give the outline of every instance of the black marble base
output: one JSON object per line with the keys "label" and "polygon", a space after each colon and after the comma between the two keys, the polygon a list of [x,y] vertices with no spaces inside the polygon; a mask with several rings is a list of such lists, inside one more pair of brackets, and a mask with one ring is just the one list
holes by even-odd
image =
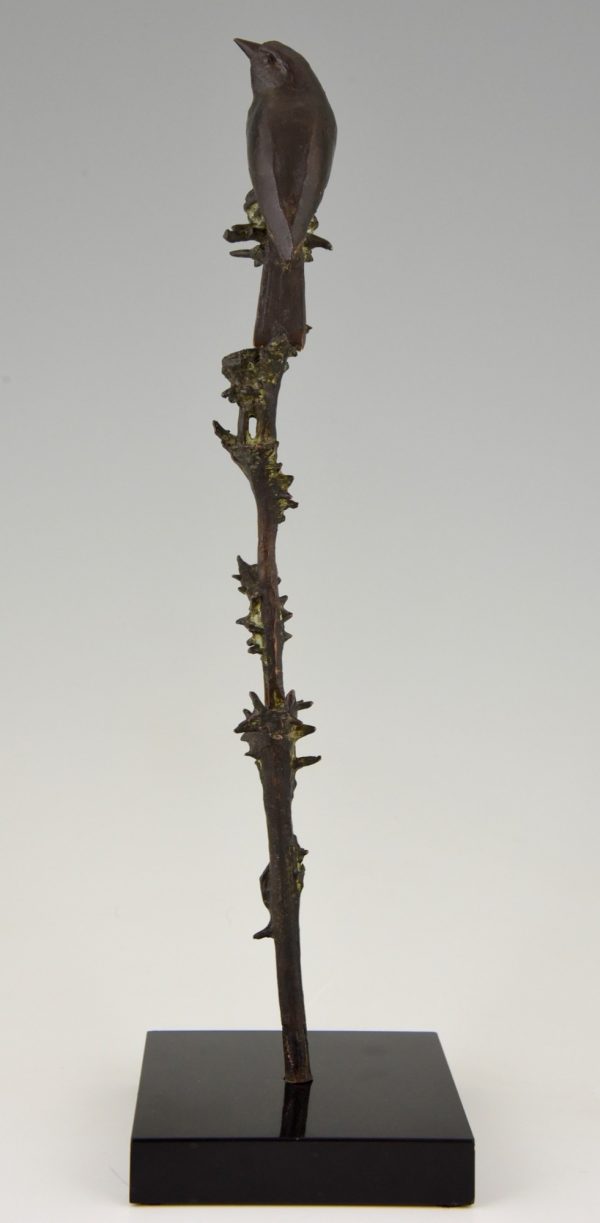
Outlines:
{"label": "black marble base", "polygon": [[132,1136],[130,1201],[141,1204],[233,1204],[468,1205],[474,1201],[474,1140],[436,1033],[312,1032],[310,1038],[313,1085],[297,1087],[283,1084],[280,1033],[267,1031],[148,1032]]}

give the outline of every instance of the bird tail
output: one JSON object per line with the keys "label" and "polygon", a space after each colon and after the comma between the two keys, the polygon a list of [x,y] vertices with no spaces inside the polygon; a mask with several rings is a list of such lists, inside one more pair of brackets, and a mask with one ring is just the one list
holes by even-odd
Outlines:
{"label": "bird tail", "polygon": [[306,335],[305,290],[304,285],[304,260],[301,254],[295,254],[288,264],[281,262],[270,240],[266,246],[262,273],[254,337],[254,347],[263,347],[282,334],[286,335],[291,345],[299,349],[303,348]]}

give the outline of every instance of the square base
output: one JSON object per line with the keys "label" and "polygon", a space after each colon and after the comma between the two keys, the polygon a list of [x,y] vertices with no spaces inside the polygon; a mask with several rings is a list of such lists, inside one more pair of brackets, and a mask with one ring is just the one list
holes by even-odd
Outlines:
{"label": "square base", "polygon": [[131,1144],[130,1201],[140,1204],[183,1204],[468,1205],[474,1201],[474,1139],[436,1033],[317,1031],[309,1035],[314,1082],[310,1085],[285,1085],[282,1079],[281,1033],[268,1031],[157,1031],[147,1035]]}

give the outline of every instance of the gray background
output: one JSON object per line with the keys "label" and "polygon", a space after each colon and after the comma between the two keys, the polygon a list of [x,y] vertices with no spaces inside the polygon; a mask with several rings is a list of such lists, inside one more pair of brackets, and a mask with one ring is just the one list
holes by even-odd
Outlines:
{"label": "gray background", "polygon": [[220,233],[242,217],[249,71],[232,37],[277,38],[303,50],[324,82],[339,120],[339,150],[319,219],[335,248],[308,268],[309,344],[286,378],[281,399],[281,456],[300,503],[282,531],[279,561],[293,617],[285,678],[313,700],[322,763],[299,778],[296,830],[309,851],[302,917],[305,982],[311,1026],[438,1029],[477,1138],[479,1209],[506,1221],[596,1220],[598,1201],[598,636],[598,118],[599,6],[581,0],[423,0],[401,3],[206,3],[184,0],[4,0],[2,13],[2,749],[3,1117],[1,1200],[10,1223],[84,1223],[126,1216],[127,1145],[144,1034],[148,1027],[276,1027],[278,1019],[271,945],[250,940],[265,918],[257,885],[267,849],[258,778],[231,731],[260,672],[234,622],[246,607],[230,577],[237,552],[251,560],[255,527],[249,489],[211,434],[212,416],[232,424],[220,374],[220,355],[250,343],[259,274],[229,257]]}

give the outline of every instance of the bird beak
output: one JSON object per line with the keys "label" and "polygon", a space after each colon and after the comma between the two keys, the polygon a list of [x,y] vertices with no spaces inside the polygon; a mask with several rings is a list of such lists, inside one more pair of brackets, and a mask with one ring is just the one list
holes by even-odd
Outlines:
{"label": "bird beak", "polygon": [[260,44],[246,39],[239,38],[235,38],[234,42],[242,49],[249,59],[252,59],[260,47]]}

